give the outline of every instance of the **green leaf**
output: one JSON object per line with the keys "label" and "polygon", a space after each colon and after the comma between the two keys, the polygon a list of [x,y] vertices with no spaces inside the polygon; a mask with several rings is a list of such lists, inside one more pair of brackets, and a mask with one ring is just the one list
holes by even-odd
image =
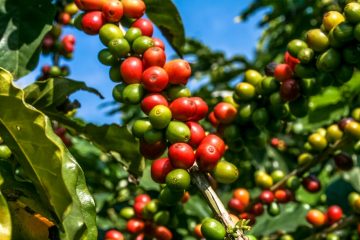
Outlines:
{"label": "green leaf", "polygon": [[206,202],[203,198],[197,195],[193,195],[185,205],[184,203],[184,210],[187,215],[196,217],[200,220],[204,219],[204,218],[212,216],[212,212],[210,208]]}
{"label": "green leaf", "polygon": [[176,7],[171,0],[144,0],[145,4],[146,2],[147,9],[146,13],[150,20],[157,26],[173,48],[178,55],[182,57],[182,49],[185,43],[185,34],[184,27],[182,22],[181,17]]}
{"label": "green leaf", "polygon": [[55,15],[55,8],[49,0],[33,0],[30,4],[28,0],[0,0],[0,7],[0,66],[10,71],[14,76],[17,79],[27,74],[35,68],[39,59],[40,49],[39,47],[45,34],[51,29],[51,25]]}
{"label": "green leaf", "polygon": [[351,171],[347,172],[344,174],[344,178],[347,182],[351,184],[354,189],[358,192],[360,192],[360,167],[354,167]]}
{"label": "green leaf", "polygon": [[[0,239],[5,240],[11,240],[11,234],[12,228],[11,217],[9,209],[6,200],[2,194],[1,190],[0,193]],[[0,176],[0,186],[2,185],[3,181],[3,179],[1,175]]]}
{"label": "green leaf", "polygon": [[257,219],[256,223],[250,233],[259,236],[265,236],[271,234],[276,229],[281,229],[282,231],[291,233],[301,226],[311,226],[306,221],[306,216],[308,209],[306,205],[294,203],[289,203],[285,205],[281,205],[281,214],[275,217],[270,216],[266,213],[259,217]]}
{"label": "green leaf", "polygon": [[4,70],[0,70],[0,129],[1,135],[6,143],[12,150],[16,159],[23,169],[25,174],[32,182],[41,198],[42,203],[52,211],[57,219],[57,223],[61,222],[60,226],[62,231],[60,236],[64,239],[80,239],[84,238],[95,239],[97,235],[97,231],[95,221],[95,210],[94,201],[89,192],[86,185],[83,171],[61,141],[53,131],[50,120],[42,113],[31,106],[25,103],[23,91],[13,86],[11,82],[12,78],[10,74]]}
{"label": "green leaf", "polygon": [[160,185],[152,180],[151,173],[151,166],[149,165],[144,169],[144,173],[141,179],[140,180],[139,186],[143,188],[144,190],[149,191],[153,190],[156,191],[160,191]]}
{"label": "green leaf", "polygon": [[58,77],[60,78],[51,78],[44,81],[38,81],[28,86],[24,89],[26,102],[41,110],[42,109],[52,107],[56,107],[62,104],[68,97],[70,95],[77,91],[82,90],[95,94],[101,98],[103,97],[96,89],[88,87],[84,82],[77,81],[65,78]]}

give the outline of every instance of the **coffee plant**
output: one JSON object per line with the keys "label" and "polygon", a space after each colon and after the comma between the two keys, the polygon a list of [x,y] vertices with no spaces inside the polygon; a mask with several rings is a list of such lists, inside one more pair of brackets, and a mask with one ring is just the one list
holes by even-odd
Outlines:
{"label": "coffee plant", "polygon": [[[223,52],[214,51],[196,39],[186,39],[180,13],[171,0],[56,0],[5,0],[0,3],[1,18],[0,100],[0,239],[9,240],[76,239],[133,240],[152,239],[164,240],[179,239],[291,240],[296,239],[317,240],[360,239],[360,170],[358,158],[360,151],[360,76],[358,70],[360,62],[360,1],[352,0],[324,1],[253,1],[235,20],[246,21],[258,10],[268,10],[259,24],[263,31],[253,61],[239,54],[228,58]],[[72,60],[77,45],[86,43],[65,32],[81,32],[84,40],[95,36],[104,48],[97,53],[90,52],[86,57],[98,58],[98,64],[108,66],[108,77],[103,84],[111,84],[113,101],[106,104],[114,107],[110,114],[121,112],[120,123],[100,125],[89,123],[78,117],[77,109],[87,107],[87,103],[72,99],[72,95],[81,90],[103,99],[103,95],[85,82],[71,79],[71,68],[63,62]],[[17,87],[16,80],[40,68],[37,79],[24,88]],[[48,64],[37,67],[39,58],[45,56]],[[177,56],[167,55],[168,46],[172,48]],[[157,27],[164,36],[153,36]],[[195,90],[188,86],[189,81],[198,85]]]}

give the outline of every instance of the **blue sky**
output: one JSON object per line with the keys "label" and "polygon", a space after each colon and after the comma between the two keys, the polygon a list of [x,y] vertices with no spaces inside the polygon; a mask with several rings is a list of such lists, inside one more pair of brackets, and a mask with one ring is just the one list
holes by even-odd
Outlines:
{"label": "blue sky", "polygon": [[[224,51],[229,56],[236,54],[243,54],[250,58],[253,56],[257,40],[261,33],[256,24],[262,16],[262,13],[258,13],[245,23],[235,23],[234,18],[239,15],[240,11],[250,4],[253,0],[244,0],[240,1],[236,0],[216,1],[192,0],[193,1],[174,0],[182,18],[184,24],[187,37],[196,38],[208,46],[212,49]],[[74,34],[77,40],[74,55],[74,59],[70,61],[62,61],[61,64],[67,64],[71,70],[70,78],[77,80],[86,82],[88,86],[96,88],[106,97],[103,101],[94,95],[84,92],[79,92],[73,95],[72,99],[78,99],[82,105],[78,112],[78,116],[83,118],[88,121],[99,124],[106,123],[119,122],[120,115],[105,116],[108,109],[100,109],[99,105],[104,102],[108,102],[112,100],[111,92],[115,83],[111,82],[108,76],[108,67],[101,65],[97,59],[97,54],[103,47],[97,36],[89,36],[73,28],[66,28],[64,34],[69,33]],[[47,57],[42,57],[40,61],[38,69],[17,82],[19,86],[23,87],[32,82],[39,75],[41,66],[45,64],[50,64],[51,60]],[[166,49],[168,56],[175,54],[167,44]],[[156,30],[154,36],[163,38],[160,32]]]}

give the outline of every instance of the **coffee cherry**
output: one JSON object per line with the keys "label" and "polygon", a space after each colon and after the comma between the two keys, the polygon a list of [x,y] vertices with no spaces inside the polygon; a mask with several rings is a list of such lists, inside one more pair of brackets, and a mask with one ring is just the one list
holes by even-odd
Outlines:
{"label": "coffee cherry", "polygon": [[205,132],[201,125],[196,122],[191,121],[186,123],[190,130],[190,134],[191,136],[189,141],[188,144],[194,148],[196,148],[201,142],[205,137]]}
{"label": "coffee cherry", "polygon": [[146,203],[144,202],[135,202],[133,208],[134,208],[135,216],[139,218],[143,218],[144,217],[143,215],[143,211],[146,205]]}
{"label": "coffee cherry", "polygon": [[269,203],[271,204],[269,205],[267,210],[269,215],[274,217],[275,216],[279,215],[281,211],[280,208],[280,206],[275,202],[271,202],[273,203]]}
{"label": "coffee cherry", "polygon": [[354,165],[354,163],[351,157],[346,154],[342,153],[341,154],[337,154],[334,158],[335,164],[337,168],[341,170],[348,171],[352,169]]}
{"label": "coffee cherry", "polygon": [[326,138],[318,133],[313,133],[308,137],[308,141],[312,148],[313,149],[319,151],[320,151],[324,150],[327,146],[328,144]]}
{"label": "coffee cherry", "polygon": [[109,42],[108,45],[110,52],[116,56],[120,58],[125,57],[129,54],[130,50],[130,46],[126,39],[122,38],[117,38],[119,39],[114,39]]}
{"label": "coffee cherry", "polygon": [[304,49],[308,47],[306,43],[304,41],[297,39],[293,39],[295,40],[290,41],[287,46],[287,50],[293,57],[297,57],[299,53],[302,49]]}
{"label": "coffee cherry", "polygon": [[172,101],[178,98],[183,97],[190,97],[191,95],[190,89],[185,86],[180,84],[181,85],[170,85],[167,89],[167,95],[170,100],[171,101]]}
{"label": "coffee cherry", "polygon": [[104,5],[102,9],[103,12],[106,20],[108,22],[119,22],[123,15],[123,6],[121,2],[117,0],[108,0]]}
{"label": "coffee cherry", "polygon": [[331,142],[335,142],[341,139],[343,135],[343,133],[338,126],[339,125],[334,124],[330,126],[327,129],[326,133],[326,137],[327,141]]}
{"label": "coffee cherry", "polygon": [[201,226],[201,230],[202,234],[206,239],[211,240],[222,240],[225,238],[226,232],[226,231],[223,225],[218,221],[212,218],[208,218],[204,220]]}
{"label": "coffee cherry", "polygon": [[292,71],[294,71],[294,70],[296,66],[296,65],[300,63],[300,60],[293,56],[287,51],[286,51],[284,55],[284,59],[285,63],[289,66]]}
{"label": "coffee cherry", "polygon": [[176,168],[188,169],[189,168],[194,164],[195,160],[195,155],[191,146],[185,143],[175,143],[170,146],[168,151],[168,155],[172,165]]}
{"label": "coffee cherry", "polygon": [[149,115],[149,119],[153,127],[157,129],[162,129],[166,128],[169,124],[171,120],[172,116],[171,112],[169,108],[163,105],[157,105],[150,111]]}
{"label": "coffee cherry", "polygon": [[141,102],[141,108],[144,113],[148,115],[153,108],[158,105],[168,106],[168,103],[165,97],[162,95],[158,93],[151,93],[144,97],[142,101]]}
{"label": "coffee cherry", "polygon": [[225,161],[219,161],[213,171],[213,174],[217,182],[225,184],[229,184],[234,182],[238,179],[239,175],[239,171],[237,167],[233,164],[229,162]]}
{"label": "coffee cherry", "polygon": [[165,46],[162,40],[158,38],[153,38],[154,43],[154,47],[158,47],[164,50],[165,52]]}
{"label": "coffee cherry", "polygon": [[198,97],[191,97],[190,99],[195,103],[196,107],[196,112],[192,118],[189,120],[194,121],[198,121],[206,117],[206,116],[208,112],[208,106],[207,104],[202,98]]}
{"label": "coffee cherry", "polygon": [[234,198],[230,199],[230,200],[228,204],[228,207],[233,211],[237,213],[241,213],[245,211],[246,206],[242,204],[242,203],[239,199]]}
{"label": "coffee cherry", "polygon": [[251,212],[256,216],[258,216],[262,215],[264,211],[264,207],[262,203],[255,203],[252,208]]}
{"label": "coffee cherry", "polygon": [[306,35],[306,42],[310,48],[314,50],[314,51],[321,52],[325,51],[329,46],[329,40],[325,33],[323,32],[319,29],[311,29],[313,30],[309,30]]}
{"label": "coffee cherry", "polygon": [[303,165],[309,164],[314,158],[312,154],[308,153],[303,153],[299,155],[297,160],[298,164],[302,166]]}
{"label": "coffee cherry", "polygon": [[157,226],[155,229],[154,235],[157,240],[169,240],[173,239],[173,235],[172,233],[167,227],[163,226]]}
{"label": "coffee cherry", "polygon": [[330,48],[330,49],[322,53],[317,60],[316,65],[317,69],[318,69],[325,72],[330,72],[336,70],[340,65],[341,58],[341,54],[336,50],[332,48]]}
{"label": "coffee cherry", "polygon": [[190,185],[190,175],[186,170],[182,169],[175,169],[173,170],[167,174],[166,179],[166,184],[168,188],[174,191],[182,191],[188,189]]}
{"label": "coffee cherry", "polygon": [[323,24],[326,30],[326,31],[330,31],[331,29],[335,27],[342,22],[346,21],[345,20],[344,16],[340,13],[336,11],[330,11],[326,13],[325,12],[323,19]]}
{"label": "coffee cherry", "polygon": [[116,63],[116,59],[112,53],[107,49],[102,49],[98,54],[98,58],[99,62],[107,66],[111,66],[115,64]]}
{"label": "coffee cherry", "polygon": [[214,108],[214,112],[215,116],[219,121],[219,122],[224,124],[228,124],[234,121],[237,115],[237,109],[232,105],[228,103],[222,102],[220,103],[218,103]]}
{"label": "coffee cherry", "polygon": [[343,211],[342,211],[341,207],[337,206],[338,205],[333,205],[328,208],[327,213],[326,212],[327,217],[331,223],[333,223],[337,222],[341,219],[343,215]]}
{"label": "coffee cherry", "polygon": [[269,175],[265,173],[261,174],[259,174],[255,176],[255,181],[256,185],[262,188],[270,188],[273,184],[273,180],[270,175]]}
{"label": "coffee cherry", "polygon": [[133,18],[139,18],[144,15],[146,8],[145,3],[141,0],[122,0],[123,10],[124,8],[124,14],[126,17]]}
{"label": "coffee cherry", "polygon": [[246,189],[242,188],[238,188],[233,191],[233,198],[239,199],[243,205],[247,207],[249,205],[250,199],[250,194]]}
{"label": "coffee cherry", "polygon": [[75,2],[77,6],[81,9],[85,11],[101,11],[106,1],[104,0],[80,0],[81,3],[79,5],[78,1]]}
{"label": "coffee cherry", "polygon": [[166,56],[164,50],[158,47],[151,47],[144,52],[143,59],[143,64],[145,69],[149,67],[154,66],[163,67],[166,61]]}
{"label": "coffee cherry", "polygon": [[129,104],[136,104],[140,103],[141,99],[142,99],[144,94],[144,90],[141,84],[135,83],[137,84],[130,84],[125,87],[122,94],[122,99],[124,103]]}
{"label": "coffee cherry", "polygon": [[201,171],[210,171],[214,169],[221,157],[222,156],[215,146],[209,144],[201,143],[196,152],[196,160]]}
{"label": "coffee cherry", "polygon": [[135,137],[139,138],[143,138],[144,137],[144,133],[153,128],[149,120],[147,119],[137,119],[134,123],[132,127],[132,133]]}
{"label": "coffee cherry", "polygon": [[190,98],[185,97],[181,97],[176,99],[171,103],[169,107],[173,115],[173,117],[175,120],[184,121],[188,121],[193,118],[193,117],[196,113],[197,109],[195,102]]}
{"label": "coffee cherry", "polygon": [[[184,190],[173,190],[168,187],[166,187],[160,191],[159,199],[162,204],[169,206],[174,205],[182,199],[184,192]],[[180,170],[182,170],[181,168]]]}
{"label": "coffee cherry", "polygon": [[256,220],[254,215],[250,213],[246,212],[243,213],[242,212],[239,216],[241,220],[242,219],[249,220],[249,223],[247,223],[251,226],[255,224]]}
{"label": "coffee cherry", "polygon": [[274,194],[269,190],[266,190],[262,191],[259,197],[260,201],[264,204],[269,204],[273,202],[275,198]]}
{"label": "coffee cherry", "polygon": [[126,33],[124,37],[129,43],[130,44],[132,44],[135,40],[136,39],[143,35],[142,34],[140,29],[131,27],[132,28],[129,28],[126,32]]}
{"label": "coffee cherry", "polygon": [[242,100],[246,101],[250,100],[254,98],[256,94],[255,87],[249,83],[241,82],[235,88],[235,92],[240,101]]}
{"label": "coffee cherry", "polygon": [[196,237],[200,238],[204,238],[204,237],[201,232],[201,224],[197,224],[194,229],[194,233]]}
{"label": "coffee cherry", "polygon": [[309,175],[311,176],[306,177],[302,180],[302,184],[305,189],[310,192],[313,193],[319,192],[321,189],[321,183],[317,177],[313,175]]}
{"label": "coffee cherry", "polygon": [[168,126],[166,130],[166,136],[167,140],[171,143],[182,142],[188,142],[190,139],[190,130],[188,126],[184,123],[179,121],[171,121]]}
{"label": "coffee cherry", "polygon": [[309,210],[306,216],[306,220],[311,224],[316,227],[320,227],[324,225],[327,221],[327,218],[325,214],[320,211],[316,209]]}
{"label": "coffee cherry", "polygon": [[154,46],[154,42],[153,41],[150,37],[145,36],[141,36],[137,38],[136,38],[132,44],[132,48],[134,52],[138,54],[142,54],[148,49]]}
{"label": "coffee cherry", "polygon": [[201,144],[211,145],[215,147],[219,152],[222,156],[225,152],[225,144],[223,140],[221,138],[214,134],[209,134],[202,140]]}
{"label": "coffee cherry", "polygon": [[148,144],[153,144],[159,141],[162,141],[163,139],[163,131],[155,129],[150,129],[144,133],[144,138],[145,142],[150,143]]}
{"label": "coffee cherry", "polygon": [[120,28],[116,25],[111,23],[107,23],[102,26],[99,31],[99,36],[102,43],[106,46],[108,46],[108,45],[111,40],[123,38],[124,35],[123,34]]}
{"label": "coffee cherry", "polygon": [[93,12],[88,12],[83,15],[81,22],[82,30],[86,33],[90,35],[94,35],[99,33],[99,31],[101,28],[105,23],[105,19],[103,13],[100,11],[91,11]]}
{"label": "coffee cherry", "polygon": [[79,9],[76,4],[75,2],[71,2],[73,3],[66,4],[64,8],[64,12],[65,12],[71,15],[72,16],[76,14],[77,12],[78,14]]}
{"label": "coffee cherry", "polygon": [[145,226],[145,225],[143,221],[139,219],[137,219],[133,218],[135,219],[130,219],[127,223],[127,224],[126,228],[128,232],[133,233],[131,234],[142,232]]}
{"label": "coffee cherry", "polygon": [[160,157],[165,151],[167,147],[165,143],[163,141],[159,141],[153,144],[146,143],[145,141],[140,141],[140,152],[145,158],[150,159],[156,159]]}
{"label": "coffee cherry", "polygon": [[131,27],[140,29],[142,33],[143,36],[146,36],[151,37],[153,34],[153,26],[150,20],[143,18],[141,18],[137,20],[131,25]]}
{"label": "coffee cherry", "polygon": [[360,137],[360,125],[359,123],[354,121],[350,121],[350,122],[346,124],[345,128],[345,132],[348,133],[357,139],[359,139]]}
{"label": "coffee cherry", "polygon": [[217,128],[218,127],[220,123],[219,121],[215,116],[214,112],[211,112],[208,117],[208,119],[211,124],[214,128]]}
{"label": "coffee cherry", "polygon": [[344,13],[346,20],[352,23],[356,23],[360,22],[360,4],[355,2],[351,2],[347,4],[344,9]]}
{"label": "coffee cherry", "polygon": [[290,201],[291,199],[291,192],[287,191],[289,190],[281,189],[277,189],[279,190],[276,190],[274,194],[275,198],[276,199],[278,203],[286,203]]}
{"label": "coffee cherry", "polygon": [[280,95],[282,100],[285,101],[293,101],[299,97],[300,93],[300,89],[299,85],[297,81],[293,79],[288,79],[282,83],[280,89]]}
{"label": "coffee cherry", "polygon": [[170,219],[170,215],[169,211],[161,211],[157,212],[154,216],[154,218],[153,218],[155,223],[161,225],[167,225]]}
{"label": "coffee cherry", "polygon": [[314,51],[310,48],[303,48],[305,49],[301,49],[298,54],[298,58],[302,64],[307,64],[311,62],[314,58]]}
{"label": "coffee cherry", "polygon": [[259,108],[254,111],[252,115],[252,121],[254,124],[256,126],[260,128],[264,126],[268,123],[269,119],[269,115],[266,109],[264,108]]}
{"label": "coffee cherry", "polygon": [[266,72],[264,73],[268,76],[274,76],[274,73],[276,66],[279,64],[275,62],[270,62],[272,63],[267,64],[264,71]]}
{"label": "coffee cherry", "polygon": [[171,171],[173,170],[173,166],[172,166],[170,161],[169,158],[161,158],[154,161],[153,162],[151,166],[151,176],[154,181],[158,183],[165,183],[165,179],[167,174]]}
{"label": "coffee cherry", "polygon": [[188,62],[184,60],[180,59],[178,59],[167,62],[164,67],[165,71],[168,73],[169,77],[169,82],[172,84],[186,84],[191,75],[191,68]]}
{"label": "coffee cherry", "polygon": [[160,92],[164,90],[167,86],[169,81],[168,75],[164,69],[156,66],[154,66],[145,70],[142,75],[142,83],[145,89],[151,92]]}
{"label": "coffee cherry", "polygon": [[122,233],[116,230],[111,230],[107,231],[104,237],[104,240],[123,240],[125,239]]}
{"label": "coffee cherry", "polygon": [[141,81],[143,70],[143,66],[142,62],[139,58],[133,57],[128,57],[130,58],[126,58],[121,65],[120,68],[121,75],[125,83],[126,82],[128,84],[136,83],[140,83]]}
{"label": "coffee cherry", "polygon": [[8,146],[4,145],[0,145],[0,159],[9,159],[11,157],[12,153],[12,152]]}

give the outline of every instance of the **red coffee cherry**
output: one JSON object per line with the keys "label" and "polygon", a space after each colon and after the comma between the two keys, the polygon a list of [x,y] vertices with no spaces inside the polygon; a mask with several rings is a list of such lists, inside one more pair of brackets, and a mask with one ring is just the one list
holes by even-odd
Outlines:
{"label": "red coffee cherry", "polygon": [[47,51],[51,50],[54,45],[55,45],[55,41],[53,37],[50,35],[46,35],[43,40],[42,42],[42,46],[43,50],[47,50]]}
{"label": "red coffee cherry", "polygon": [[122,233],[116,230],[111,230],[107,231],[105,235],[104,240],[124,240],[124,237]]}
{"label": "red coffee cherry", "polygon": [[153,25],[151,21],[147,19],[143,18],[141,18],[137,20],[130,26],[132,27],[139,28],[141,31],[143,36],[147,36],[151,37],[153,34]]}
{"label": "red coffee cherry", "polygon": [[217,127],[218,127],[220,123],[219,121],[215,116],[214,112],[211,112],[208,117],[208,119],[212,126],[216,128]]}
{"label": "red coffee cherry", "polygon": [[50,65],[44,65],[41,69],[42,73],[45,75],[50,73],[51,67]]}
{"label": "red coffee cherry", "polygon": [[189,168],[194,164],[195,160],[195,155],[191,146],[185,143],[175,143],[170,146],[168,151],[168,155],[172,165],[176,168],[188,169]]}
{"label": "red coffee cherry", "polygon": [[238,199],[234,198],[233,198],[229,200],[228,206],[229,208],[237,213],[241,213],[245,211],[246,206]]}
{"label": "red coffee cherry", "polygon": [[274,196],[273,192],[272,192],[269,190],[266,190],[262,191],[259,197],[259,199],[260,199],[262,203],[267,204],[271,204],[274,200],[275,196]]}
{"label": "red coffee cherry", "polygon": [[225,147],[225,142],[218,136],[214,134],[209,134],[202,140],[201,145],[204,144],[206,144],[214,146],[219,152],[222,156],[225,152],[226,146]]}
{"label": "red coffee cherry", "polygon": [[311,224],[316,227],[320,227],[326,224],[327,220],[327,216],[323,213],[320,211],[316,209],[309,210],[306,216],[306,220]]}
{"label": "red coffee cherry", "polygon": [[242,219],[250,220],[249,225],[251,225],[251,226],[255,224],[256,220],[254,215],[250,213],[246,212],[242,213],[238,216]]}
{"label": "red coffee cherry", "polygon": [[133,234],[136,233],[142,232],[145,226],[144,222],[142,220],[138,219],[130,219],[127,223],[127,231]]}
{"label": "red coffee cherry", "polygon": [[274,72],[274,76],[277,80],[282,81],[288,80],[289,79],[293,76],[293,72],[288,64],[279,64],[275,67]]}
{"label": "red coffee cherry", "polygon": [[291,193],[289,193],[289,191],[285,189],[280,189],[276,190],[274,194],[276,199],[278,203],[286,203],[290,201],[291,199]]}
{"label": "red coffee cherry", "polygon": [[209,144],[205,144],[201,143],[196,152],[196,160],[198,164],[200,170],[205,171],[209,171],[213,170],[218,162],[221,158],[222,156],[215,146]]}
{"label": "red coffee cherry", "polygon": [[157,240],[171,240],[173,237],[172,233],[169,229],[164,226],[157,226],[155,229],[154,235]]}
{"label": "red coffee cherry", "polygon": [[190,199],[190,195],[188,191],[186,191],[183,196],[181,200],[181,203],[187,203],[189,200]]}
{"label": "red coffee cherry", "polygon": [[220,102],[222,103],[218,103],[214,108],[214,112],[215,116],[219,121],[219,122],[224,124],[228,124],[234,121],[237,115],[237,110],[232,104],[224,102]]}
{"label": "red coffee cherry", "polygon": [[63,12],[59,14],[58,19],[59,23],[63,24],[64,25],[68,25],[71,21],[71,15],[69,13]]}
{"label": "red coffee cherry", "polygon": [[154,66],[163,67],[166,61],[166,55],[163,49],[158,47],[151,47],[144,52],[143,57],[143,64],[145,69],[149,67]]}
{"label": "red coffee cherry", "polygon": [[140,152],[145,158],[150,159],[155,159],[160,157],[165,151],[167,147],[165,143],[163,141],[159,141],[153,144],[146,143],[145,141],[141,141],[140,144]]}
{"label": "red coffee cherry", "polygon": [[142,83],[145,89],[149,91],[150,92],[160,92],[164,90],[167,86],[169,82],[169,78],[168,75],[164,69],[160,67],[154,66],[145,70],[142,75]]}
{"label": "red coffee cherry", "polygon": [[91,11],[93,12],[88,12],[83,15],[81,22],[82,28],[84,32],[90,35],[94,35],[99,33],[100,28],[106,23],[105,20],[103,13],[100,11]]}
{"label": "red coffee cherry", "polygon": [[140,83],[141,81],[143,70],[143,66],[142,62],[139,58],[133,57],[128,57],[130,58],[126,58],[122,63],[120,67],[120,72],[123,79],[125,83],[130,84],[136,83]]}
{"label": "red coffee cherry", "polygon": [[206,117],[206,116],[208,112],[208,106],[207,104],[202,98],[198,97],[191,97],[190,99],[195,103],[196,107],[196,111],[195,115],[191,118],[191,121],[198,121]]}
{"label": "red coffee cherry", "polygon": [[153,108],[154,107],[157,105],[159,105],[168,106],[168,102],[164,96],[158,93],[151,93],[144,97],[142,101],[141,102],[141,108],[144,113],[148,115]]}
{"label": "red coffee cherry", "polygon": [[144,15],[146,8],[146,7],[145,3],[141,0],[122,0],[123,10],[124,8],[124,14],[126,17],[133,18],[139,18]]}
{"label": "red coffee cherry", "polygon": [[333,205],[329,207],[326,214],[327,216],[327,217],[331,223],[334,223],[338,221],[342,218],[343,214],[343,212],[341,208],[342,207],[340,207],[336,205]]}
{"label": "red coffee cherry", "polygon": [[340,128],[340,130],[344,131],[347,124],[355,120],[352,119],[354,118],[345,118],[341,119],[338,123],[338,127]]}
{"label": "red coffee cherry", "polygon": [[256,216],[259,216],[263,214],[264,210],[264,207],[262,203],[257,203],[252,206],[252,211],[251,209],[252,213]]}
{"label": "red coffee cherry", "polygon": [[289,52],[285,52],[284,59],[285,63],[288,64],[292,71],[294,71],[294,70],[296,66],[296,65],[300,63],[300,60],[292,56],[291,55]]}
{"label": "red coffee cherry", "polygon": [[190,130],[191,134],[190,140],[189,140],[188,144],[194,148],[196,148],[201,142],[205,137],[205,132],[201,125],[196,122],[191,121],[186,123]]}
{"label": "red coffee cherry", "polygon": [[82,3],[80,2],[83,0],[74,0],[74,2],[79,9],[84,10],[84,7]]}
{"label": "red coffee cherry", "polygon": [[107,22],[113,22],[115,23],[120,21],[123,15],[123,6],[121,2],[117,0],[108,0],[104,5],[102,9],[104,16]]}
{"label": "red coffee cherry", "polygon": [[139,194],[141,195],[137,195],[134,200],[135,203],[140,202],[145,203],[149,203],[151,201],[151,197],[147,194]]}
{"label": "red coffee cherry", "polygon": [[354,163],[351,157],[346,154],[342,153],[337,155],[334,158],[335,164],[337,168],[344,171],[348,171],[352,169],[354,165]]}
{"label": "red coffee cherry", "polygon": [[187,82],[191,75],[191,68],[188,62],[184,60],[180,59],[178,59],[167,62],[164,67],[165,71],[168,73],[169,78],[169,82],[172,84],[182,84],[186,85]]}
{"label": "red coffee cherry", "polygon": [[[106,0],[81,0],[79,1],[75,1],[75,2],[79,8],[85,11],[101,11]],[[79,3],[80,1],[80,5]]]}
{"label": "red coffee cherry", "polygon": [[196,103],[192,101],[191,98],[186,97],[183,97],[175,99],[172,103],[171,103],[169,107],[172,113],[173,118],[180,121],[187,121],[191,119],[194,115],[195,114],[197,109],[195,104]]}
{"label": "red coffee cherry", "polygon": [[282,100],[285,101],[292,101],[298,98],[300,94],[300,89],[299,85],[296,80],[292,79],[288,79],[281,84],[280,89],[280,95]]}
{"label": "red coffee cherry", "polygon": [[141,218],[143,217],[142,213],[144,208],[145,208],[146,204],[147,203],[141,202],[135,202],[133,206],[136,217]]}
{"label": "red coffee cherry", "polygon": [[313,175],[311,175],[309,176],[304,178],[302,182],[303,187],[308,191],[314,193],[319,192],[321,189],[321,183],[317,177]]}
{"label": "red coffee cherry", "polygon": [[151,175],[153,180],[158,183],[165,183],[165,179],[167,174],[172,170],[173,170],[173,166],[172,166],[170,161],[169,158],[161,158],[156,160],[152,163],[151,170]]}
{"label": "red coffee cherry", "polygon": [[151,38],[153,39],[154,47],[158,47],[164,50],[165,52],[165,46],[162,40],[158,38]]}

